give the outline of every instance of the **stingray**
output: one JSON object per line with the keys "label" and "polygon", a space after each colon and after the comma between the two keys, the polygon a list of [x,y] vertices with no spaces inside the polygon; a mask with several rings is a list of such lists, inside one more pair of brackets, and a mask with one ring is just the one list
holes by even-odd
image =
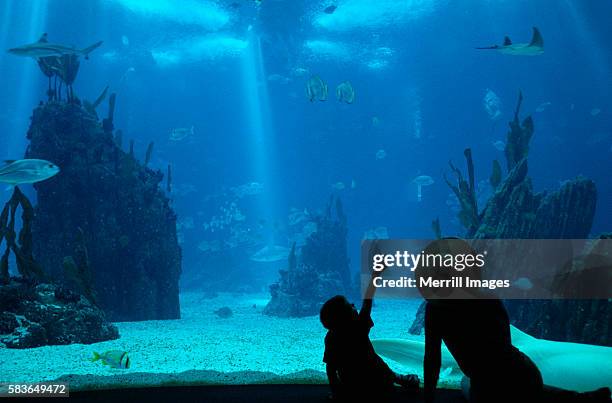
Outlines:
{"label": "stingray", "polygon": [[[612,347],[608,347],[576,343],[551,341],[535,338],[511,326],[512,341],[515,346],[533,360],[541,372],[546,385],[583,392],[605,387],[612,387]],[[413,369],[422,368],[424,353],[424,341],[401,339],[378,339],[372,341],[375,351],[381,356]],[[447,387],[458,387],[458,378],[453,382],[445,381],[442,375],[459,375],[461,372],[455,360],[446,347],[442,346],[441,378],[442,382]]]}
{"label": "stingray", "polygon": [[537,27],[533,27],[533,33],[531,41],[528,43],[520,43],[514,44],[508,36],[505,37],[502,45],[494,45],[486,47],[478,47],[475,49],[487,49],[496,50],[503,54],[522,56],[534,56],[542,54],[544,51],[543,47],[544,45],[543,38]]}

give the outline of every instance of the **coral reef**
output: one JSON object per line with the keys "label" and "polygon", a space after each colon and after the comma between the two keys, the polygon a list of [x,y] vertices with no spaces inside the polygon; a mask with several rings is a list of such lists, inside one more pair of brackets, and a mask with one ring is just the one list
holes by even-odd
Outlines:
{"label": "coral reef", "polygon": [[[352,294],[351,278],[349,270],[346,243],[347,229],[346,220],[340,199],[331,198],[324,214],[315,218],[317,230],[308,237],[299,255],[294,243],[288,259],[288,268],[280,271],[280,280],[270,286],[271,299],[264,310],[264,314],[282,317],[304,317],[318,314],[321,306],[327,299],[337,294]],[[332,213],[335,206],[335,215]]]}
{"label": "coral reef", "polygon": [[38,283],[32,280],[21,278],[14,278],[4,285],[0,285],[0,305],[3,309],[0,313],[0,347],[17,348],[29,348],[47,345],[60,345],[76,343],[87,344],[103,341],[116,339],[120,336],[117,328],[106,320],[104,312],[90,303],[90,301],[78,294],[54,284]]}
{"label": "coral reef", "polygon": [[[508,174],[496,187],[495,191],[480,214],[473,203],[473,187],[464,180],[462,174],[451,165],[457,179],[458,185],[449,184],[461,202],[460,219],[466,229],[465,237],[481,239],[583,239],[589,236],[596,208],[597,192],[593,180],[582,177],[567,181],[556,191],[535,193],[528,175],[527,155],[529,148],[529,142],[534,132],[533,120],[529,116],[519,123],[519,114],[523,96],[520,94],[514,118],[510,125],[505,152]],[[612,345],[612,334],[609,327],[612,322],[612,303],[608,300],[554,300],[550,301],[530,300],[511,300],[506,302],[512,324],[534,336],[553,340]],[[418,315],[411,328],[411,333],[420,333],[423,317]],[[473,171],[469,169],[470,183],[473,183]],[[471,153],[465,152],[470,167]]]}
{"label": "coral reef", "polygon": [[176,234],[176,217],[160,185],[164,174],[152,170],[121,150],[115,142],[120,133],[112,136],[115,98],[113,93],[109,101],[109,116],[100,124],[95,115],[76,103],[50,102],[35,108],[27,137],[30,141],[26,154],[26,158],[39,158],[52,161],[61,167],[61,173],[50,180],[36,184],[38,202],[32,223],[33,251],[37,260],[53,278],[78,285],[78,289],[99,305],[113,321],[179,318],[178,281],[181,269],[181,253]]}

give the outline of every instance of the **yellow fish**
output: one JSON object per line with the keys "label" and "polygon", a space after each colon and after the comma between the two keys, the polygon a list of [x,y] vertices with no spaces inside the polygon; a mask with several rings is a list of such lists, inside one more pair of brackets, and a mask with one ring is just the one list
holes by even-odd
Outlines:
{"label": "yellow fish", "polygon": [[99,360],[105,365],[107,365],[113,368],[128,369],[130,366],[130,360],[128,356],[127,352],[118,350],[110,350],[100,354],[94,351],[92,360],[90,361],[95,362]]}

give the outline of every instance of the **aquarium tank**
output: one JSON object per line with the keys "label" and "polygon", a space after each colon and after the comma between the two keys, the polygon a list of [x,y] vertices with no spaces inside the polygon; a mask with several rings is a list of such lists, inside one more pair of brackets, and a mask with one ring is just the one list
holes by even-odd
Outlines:
{"label": "aquarium tank", "polygon": [[0,397],[62,396],[81,401],[341,401],[466,402],[546,401],[609,402],[612,375],[612,4],[606,0],[1,0],[0,5],[0,155],[0,314]]}

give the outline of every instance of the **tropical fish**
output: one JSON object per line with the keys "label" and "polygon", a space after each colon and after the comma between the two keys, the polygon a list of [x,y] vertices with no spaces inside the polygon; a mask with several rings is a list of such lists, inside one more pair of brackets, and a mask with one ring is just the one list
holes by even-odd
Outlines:
{"label": "tropical fish", "polygon": [[591,116],[596,116],[600,114],[601,110],[602,109],[596,108],[592,108],[590,112]]}
{"label": "tropical fish", "polygon": [[257,262],[267,263],[271,262],[275,262],[288,259],[289,254],[289,250],[288,248],[276,245],[270,245],[264,247],[251,256],[250,260]]}
{"label": "tropical fish", "polygon": [[30,57],[37,59],[47,57],[59,57],[65,55],[69,55],[84,56],[87,60],[90,53],[101,45],[103,41],[96,42],[94,44],[82,49],[78,49],[74,47],[70,47],[63,45],[49,43],[47,39],[47,33],[44,33],[38,41],[36,42],[9,49],[8,52],[18,56]]}
{"label": "tropical fish", "polygon": [[308,80],[306,88],[306,92],[309,100],[312,102],[316,100],[323,101],[327,100],[328,88],[326,83],[324,83],[320,77],[315,75]]}
{"label": "tropical fish", "polygon": [[331,5],[327,7],[323,10],[326,14],[333,14],[337,8],[337,6],[333,5]]}
{"label": "tropical fish", "polygon": [[[513,345],[533,360],[542,374],[544,383],[548,385],[582,392],[612,385],[612,348],[608,347],[577,343],[550,341],[533,337],[511,326],[511,336]],[[417,340],[397,339],[380,339],[372,341],[375,351],[380,355],[414,370],[422,369],[425,343]],[[455,387],[457,387],[462,374],[455,360],[446,347],[442,346],[441,368],[452,368],[451,373],[456,374],[456,382]]]}
{"label": "tropical fish", "polygon": [[355,93],[353,87],[349,81],[344,81],[337,86],[336,90],[336,94],[338,101],[342,102],[343,101],[350,104],[354,103],[355,97]]}
{"label": "tropical fish", "polygon": [[543,48],[544,44],[543,39],[537,27],[533,27],[533,33],[531,41],[528,43],[523,43],[513,44],[510,38],[506,36],[502,45],[494,45],[487,47],[478,47],[475,49],[491,49],[496,50],[500,53],[509,55],[526,56],[534,56],[543,54],[544,50]]}
{"label": "tropical fish", "polygon": [[110,350],[101,354],[94,352],[90,361],[95,362],[99,360],[105,365],[107,365],[113,368],[124,369],[128,369],[130,366],[130,360],[127,352],[118,350]]}
{"label": "tropical fish", "polygon": [[191,128],[175,128],[171,131],[169,139],[172,141],[180,141],[188,137],[189,136],[194,134],[194,126],[189,127]]}
{"label": "tropical fish", "polygon": [[382,160],[382,159],[386,158],[386,151],[383,149],[379,149],[376,153],[376,159],[378,160]]}
{"label": "tropical fish", "polygon": [[39,159],[24,159],[20,160],[6,160],[7,165],[0,168],[0,182],[16,185],[26,183],[36,183],[47,179],[57,174],[61,170],[56,165],[48,161]]}

